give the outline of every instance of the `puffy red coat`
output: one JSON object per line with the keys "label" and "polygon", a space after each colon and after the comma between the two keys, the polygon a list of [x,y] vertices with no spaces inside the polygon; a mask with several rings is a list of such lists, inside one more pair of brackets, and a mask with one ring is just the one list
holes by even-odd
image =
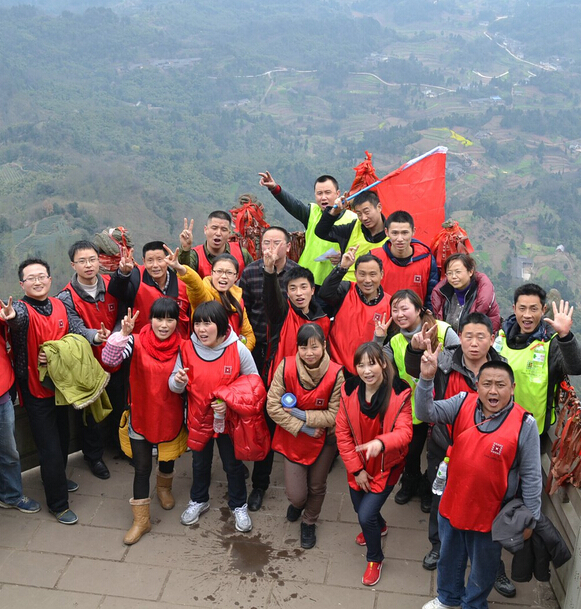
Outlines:
{"label": "puffy red coat", "polygon": [[215,398],[222,399],[227,405],[225,428],[232,441],[236,458],[241,460],[252,461],[261,461],[266,457],[270,449],[271,438],[264,416],[264,405],[267,393],[262,380],[257,374],[239,376],[232,384],[219,387],[213,393]]}
{"label": "puffy red coat", "polygon": [[[338,449],[347,469],[349,486],[355,490],[360,490],[353,474],[364,469],[372,476],[371,492],[380,493],[385,487],[392,469],[404,462],[412,436],[411,389],[407,388],[399,393],[392,390],[388,407],[384,417],[381,433],[375,434],[373,428],[377,426],[377,420],[369,418],[361,413],[358,396],[359,378],[353,378],[344,383],[341,392],[341,401],[336,421],[336,433]],[[380,439],[386,448],[378,456],[365,462],[364,455],[356,451],[355,447],[374,439]]]}
{"label": "puffy red coat", "polygon": [[[477,272],[474,274],[475,280],[475,284],[469,288],[465,296],[465,305],[460,320],[473,312],[479,312],[484,314],[490,318],[495,334],[500,328],[500,315],[499,306],[496,300],[494,287],[491,281],[484,273]],[[432,305],[434,314],[436,318],[445,321],[450,302],[454,294],[454,288],[448,283],[447,279],[442,279],[435,287],[432,292]]]}

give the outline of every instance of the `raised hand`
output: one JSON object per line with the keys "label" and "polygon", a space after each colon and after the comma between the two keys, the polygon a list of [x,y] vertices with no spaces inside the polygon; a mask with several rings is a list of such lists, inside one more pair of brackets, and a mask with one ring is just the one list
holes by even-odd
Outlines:
{"label": "raised hand", "polygon": [[412,349],[419,351],[423,351],[427,349],[427,346],[432,344],[432,340],[435,335],[437,335],[437,324],[428,329],[428,324],[424,323],[420,331],[413,335],[411,341]]}
{"label": "raised hand", "polygon": [[329,213],[334,216],[338,216],[345,208],[345,204],[348,192],[345,192],[344,194],[336,199],[333,206],[330,208]]}
{"label": "raised hand", "polygon": [[545,317],[544,319],[545,323],[549,324],[557,333],[560,338],[563,338],[567,336],[571,330],[572,326],[572,319],[574,308],[570,306],[568,301],[566,302],[561,299],[558,309],[555,302],[552,303],[553,313],[553,319]]}
{"label": "raised hand", "polygon": [[189,381],[188,374],[189,368],[182,368],[184,369],[179,369],[176,373],[174,377],[176,383],[181,384],[185,384]]}
{"label": "raised hand", "polygon": [[181,249],[187,251],[191,250],[193,241],[193,231],[194,221],[193,219],[188,222],[187,218],[184,218],[184,226],[182,231],[179,236]]}
{"label": "raised hand", "polygon": [[277,185],[275,181],[272,177],[270,173],[267,171],[266,172],[257,174],[261,177],[261,178],[259,182],[260,185],[266,187],[270,190],[273,190]]}
{"label": "raised hand", "polygon": [[100,343],[105,343],[108,338],[111,334],[111,331],[106,328],[103,322],[101,322],[101,326],[96,335],[95,336],[95,342]]}
{"label": "raised hand", "polygon": [[342,256],[340,265],[343,269],[347,269],[355,263],[356,257],[356,253],[359,248],[359,244],[349,248]]}
{"label": "raised hand", "polygon": [[132,312],[130,307],[129,307],[126,314],[123,319],[121,323],[121,332],[123,336],[129,336],[133,331],[135,324],[140,312],[135,310],[135,313],[132,317]]}
{"label": "raised hand", "polygon": [[174,253],[168,246],[164,244],[164,248],[168,255],[165,257],[165,261],[169,267],[173,269],[178,275],[184,276],[186,273],[186,268],[178,261],[179,248],[176,248]]}
{"label": "raised hand", "polygon": [[133,258],[133,250],[129,248],[123,247],[121,249],[121,256],[119,264],[119,270],[122,274],[127,275],[132,271],[135,266],[135,262]]}
{"label": "raised hand", "polygon": [[428,344],[421,358],[420,374],[422,378],[429,380],[434,378],[438,367],[438,357],[441,351],[441,344],[438,343],[436,350],[432,352],[431,344]]}
{"label": "raised hand", "polygon": [[387,330],[392,322],[392,318],[387,319],[387,314],[385,313],[380,317],[375,320],[375,330],[374,332],[375,336],[384,338],[387,334]]}
{"label": "raised hand", "polygon": [[263,257],[264,267],[267,273],[274,273],[275,269],[276,262],[278,261],[279,257],[276,250],[263,250]]}
{"label": "raised hand", "polygon": [[16,317],[16,313],[13,307],[13,300],[12,296],[10,296],[7,303],[5,303],[0,299],[0,318],[6,321],[12,319]]}

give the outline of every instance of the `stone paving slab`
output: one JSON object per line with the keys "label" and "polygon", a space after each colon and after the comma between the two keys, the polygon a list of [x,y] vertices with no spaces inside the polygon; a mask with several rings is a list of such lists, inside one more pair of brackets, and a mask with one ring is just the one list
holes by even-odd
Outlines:
{"label": "stone paving slab", "polygon": [[[28,516],[13,510],[0,510],[0,608],[80,609],[176,609],[180,607],[234,609],[297,609],[347,607],[362,609],[418,609],[436,593],[436,573],[423,570],[420,562],[429,548],[427,537],[428,515],[422,513],[417,499],[404,506],[395,504],[392,493],[382,512],[389,526],[389,535],[382,541],[386,557],[382,578],[373,589],[363,587],[360,580],[366,565],[365,550],[353,542],[360,529],[350,500],[343,464],[338,460],[328,478],[328,492],[317,528],[317,546],[311,550],[300,549],[300,522],[290,523],[286,520],[287,500],[284,487],[282,458],[276,454],[271,484],[259,512],[251,513],[254,529],[246,535],[235,531],[233,518],[228,507],[226,479],[217,455],[214,462],[210,509],[195,526],[185,527],[178,520],[188,501],[191,482],[191,455],[185,454],[177,461],[174,482],[175,509],[162,510],[155,493],[155,470],[151,479],[151,510],[152,532],[132,547],[123,546],[122,540],[133,519],[128,501],[132,494],[133,471],[127,460],[104,458],[111,472],[110,480],[100,480],[92,476],[80,452],[70,457],[67,475],[81,484],[78,492],[70,495],[70,505],[79,515],[79,524],[69,527],[60,526],[47,511],[38,469],[24,473],[25,492],[42,503],[42,511]],[[547,600],[547,591],[534,582],[518,585],[515,599],[505,599],[494,592],[490,596],[491,609],[556,609],[555,601]]]}

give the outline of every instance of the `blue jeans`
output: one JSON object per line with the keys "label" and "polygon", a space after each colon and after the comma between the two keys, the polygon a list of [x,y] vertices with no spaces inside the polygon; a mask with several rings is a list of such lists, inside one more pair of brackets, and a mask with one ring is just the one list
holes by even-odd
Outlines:
{"label": "blue jeans", "polygon": [[23,495],[22,486],[20,459],[15,438],[15,425],[14,406],[10,397],[7,402],[0,404],[0,501],[7,504],[12,505],[17,504]]}
{"label": "blue jeans", "polygon": [[[441,545],[440,558],[438,564],[438,597],[441,603],[450,606],[460,606],[464,609],[488,609],[487,599],[493,587],[501,557],[501,545],[497,542],[492,541],[491,533],[485,533],[455,529],[447,519],[440,514],[438,518]],[[465,573],[468,559],[472,568],[465,586]]]}
{"label": "blue jeans", "polygon": [[386,525],[385,521],[381,515],[380,511],[392,490],[394,486],[386,486],[382,492],[378,493],[359,491],[349,488],[352,502],[355,510],[358,515],[358,519],[367,545],[367,552],[366,557],[368,562],[383,562],[384,556],[381,546],[381,529]]}
{"label": "blue jeans", "polygon": [[[229,435],[225,433],[217,435],[216,441],[222,462],[223,468],[227,476],[229,501],[228,505],[232,510],[245,504],[247,500],[247,493],[244,467],[242,462],[235,457],[233,444]],[[201,451],[192,450],[193,483],[191,488],[190,497],[192,501],[202,503],[209,501],[209,489],[210,485],[214,438],[211,438]]]}

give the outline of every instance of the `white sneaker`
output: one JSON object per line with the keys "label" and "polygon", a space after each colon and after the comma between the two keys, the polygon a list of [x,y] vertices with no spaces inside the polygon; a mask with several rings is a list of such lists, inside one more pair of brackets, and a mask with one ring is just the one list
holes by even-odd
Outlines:
{"label": "white sneaker", "polygon": [[208,501],[203,503],[190,500],[188,506],[182,514],[180,520],[182,524],[187,526],[192,525],[198,522],[200,515],[209,510],[210,505]]}
{"label": "white sneaker", "polygon": [[461,607],[459,606],[449,606],[444,604],[440,602],[438,597],[436,597],[436,598],[423,605],[422,609],[461,609]]}
{"label": "white sneaker", "polygon": [[252,528],[253,525],[248,513],[248,507],[246,503],[242,506],[232,510],[235,520],[235,527],[237,531],[242,532],[249,532]]}

